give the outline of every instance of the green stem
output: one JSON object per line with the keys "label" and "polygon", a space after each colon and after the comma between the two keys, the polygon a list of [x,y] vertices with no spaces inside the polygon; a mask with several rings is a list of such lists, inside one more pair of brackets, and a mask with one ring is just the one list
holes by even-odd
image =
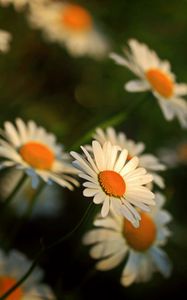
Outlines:
{"label": "green stem", "polygon": [[1,209],[1,213],[0,214],[2,214],[7,207],[11,202],[16,194],[25,182],[26,181],[28,177],[27,174],[24,173],[18,183],[7,198],[4,204]]}
{"label": "green stem", "polygon": [[4,300],[5,299],[12,293],[27,279],[34,269],[39,261],[41,257],[46,251],[50,250],[66,240],[74,234],[84,222],[86,219],[91,208],[93,204],[93,202],[91,202],[85,212],[83,216],[76,226],[68,233],[67,234],[56,241],[55,241],[46,247],[43,244],[41,250],[37,255],[35,259],[31,265],[29,269],[16,284],[11,287],[5,294],[0,297],[0,300]]}

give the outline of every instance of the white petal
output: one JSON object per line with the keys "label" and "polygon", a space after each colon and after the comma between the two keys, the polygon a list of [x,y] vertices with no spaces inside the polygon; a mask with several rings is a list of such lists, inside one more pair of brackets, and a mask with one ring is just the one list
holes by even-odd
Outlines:
{"label": "white petal", "polygon": [[174,110],[172,104],[171,105],[170,100],[168,100],[162,99],[157,97],[158,102],[164,115],[166,119],[166,120],[170,121],[173,120],[174,116],[175,112],[174,114]]}
{"label": "white petal", "polygon": [[104,229],[93,229],[85,234],[83,238],[83,243],[86,245],[94,244],[98,242],[109,241],[109,240],[114,242],[119,241],[122,237],[121,232],[119,233],[112,230]]}
{"label": "white petal", "polygon": [[120,264],[123,260],[125,256],[127,249],[122,249],[121,252],[119,252],[114,255],[113,255],[110,257],[103,260],[102,260],[96,264],[96,269],[99,270],[105,271],[108,270],[112,269]]}
{"label": "white petal", "polygon": [[172,270],[172,266],[170,261],[166,253],[161,249],[157,247],[152,247],[150,250],[150,252],[154,261],[156,268],[164,275],[162,276],[169,277],[170,275]]}
{"label": "white petal", "polygon": [[123,168],[126,161],[127,155],[128,155],[128,151],[125,149],[123,149],[120,154],[115,164],[114,169],[116,172],[120,172],[122,168]]}
{"label": "white petal", "polygon": [[86,188],[85,190],[84,188],[83,195],[86,197],[91,197],[96,196],[94,195],[98,193],[98,189],[94,189]]}
{"label": "white petal", "polygon": [[187,84],[180,83],[182,84],[175,84],[175,91],[176,95],[181,96],[186,95],[187,93]]}
{"label": "white petal", "polygon": [[150,90],[150,86],[146,81],[138,80],[133,80],[128,82],[127,82],[124,87],[125,87],[125,91],[126,90],[129,92],[141,92],[145,91]]}
{"label": "white petal", "polygon": [[19,136],[15,128],[12,124],[13,123],[7,122],[5,122],[5,123],[4,127],[5,125],[6,134],[8,137],[8,138],[12,144],[16,147],[19,147],[20,145],[20,141]]}
{"label": "white petal", "polygon": [[136,280],[137,273],[137,269],[138,263],[137,265],[138,259],[138,255],[137,255],[133,252],[131,250],[125,267],[122,274],[121,280],[121,284],[125,286],[129,286],[130,285]]}
{"label": "white petal", "polygon": [[139,163],[139,161],[138,157],[134,157],[129,161],[128,162],[121,171],[120,174],[123,176],[127,174],[127,173],[132,171],[136,169]]}
{"label": "white petal", "polygon": [[101,171],[105,169],[106,168],[105,164],[105,160],[103,150],[101,146],[98,141],[94,141],[92,142],[93,152],[94,156],[97,167],[99,171]]}
{"label": "white petal", "polygon": [[110,201],[109,196],[107,196],[104,201],[103,205],[102,206],[101,213],[102,217],[106,217],[108,215],[110,207]]}
{"label": "white petal", "polygon": [[97,244],[91,248],[90,252],[90,256],[95,259],[100,259],[105,257],[108,256],[114,255],[116,253],[121,252],[122,247],[125,247],[125,243],[123,239],[120,240],[114,243],[113,241],[108,241],[102,242],[98,244]]}
{"label": "white petal", "polygon": [[100,192],[99,192],[96,194],[95,195],[93,199],[93,201],[96,205],[97,204],[103,203],[103,202],[105,198],[104,193]]}

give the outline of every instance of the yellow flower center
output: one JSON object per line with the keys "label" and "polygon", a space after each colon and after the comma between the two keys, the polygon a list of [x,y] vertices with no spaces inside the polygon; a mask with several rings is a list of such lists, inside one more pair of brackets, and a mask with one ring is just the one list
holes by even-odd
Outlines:
{"label": "yellow flower center", "polygon": [[31,166],[34,168],[39,169],[48,170],[46,169],[51,169],[52,165],[54,161],[54,153],[46,146],[40,143],[36,142],[29,142],[25,144],[19,149],[19,152],[25,162],[26,162]]}
{"label": "yellow flower center", "polygon": [[135,250],[141,252],[147,250],[153,243],[156,237],[156,228],[155,224],[152,219],[149,215],[145,213],[141,213],[141,217],[140,226],[136,228],[126,219],[124,219],[123,232],[124,235],[126,240],[130,247],[131,247]]}
{"label": "yellow flower center", "polygon": [[61,20],[64,26],[65,25],[67,28],[77,31],[89,30],[92,26],[92,18],[88,11],[82,7],[78,5],[69,4],[71,5],[67,5],[63,10],[63,14]]}
{"label": "yellow flower center", "polygon": [[98,176],[98,179],[101,186],[105,193],[108,195],[116,197],[122,197],[124,194],[126,190],[126,185],[124,180],[122,176],[118,173],[114,171],[108,170],[104,170],[106,171],[101,171]]}
{"label": "yellow flower center", "polygon": [[[1,275],[0,280],[0,296],[1,296],[5,293],[15,284],[16,284],[16,280],[10,277],[2,277]],[[23,292],[22,288],[19,287],[7,297],[6,300],[21,300],[23,296]]]}
{"label": "yellow flower center", "polygon": [[165,98],[169,98],[172,96],[174,87],[172,80],[164,73],[158,69],[149,69],[145,74],[149,82],[152,86],[159,94]]}

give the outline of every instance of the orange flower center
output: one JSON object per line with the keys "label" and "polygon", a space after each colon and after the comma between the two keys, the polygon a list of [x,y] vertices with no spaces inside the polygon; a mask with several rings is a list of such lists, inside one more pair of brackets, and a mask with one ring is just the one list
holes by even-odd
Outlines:
{"label": "orange flower center", "polygon": [[114,171],[108,170],[104,170],[106,171],[101,171],[98,176],[98,179],[101,186],[105,193],[108,195],[116,197],[122,197],[124,194],[126,190],[126,185],[124,180],[122,176],[118,173]]}
{"label": "orange flower center", "polygon": [[[16,280],[10,277],[0,277],[0,296],[1,296],[5,293],[15,284],[16,284]],[[23,290],[19,287],[7,297],[6,300],[21,300],[21,299],[23,296]]]}
{"label": "orange flower center", "polygon": [[140,251],[144,251],[148,249],[153,243],[156,237],[156,228],[155,224],[149,215],[145,213],[141,213],[141,217],[140,226],[136,228],[126,219],[124,219],[123,233],[127,242],[131,248],[132,247],[135,250]]}
{"label": "orange flower center", "polygon": [[63,14],[61,20],[63,24],[64,25],[68,28],[73,30],[80,31],[85,30],[89,30],[92,26],[92,18],[88,11],[82,7],[78,5],[74,5],[72,4],[68,5],[63,9]]}
{"label": "orange flower center", "polygon": [[173,84],[172,80],[164,73],[158,69],[149,69],[145,74],[149,82],[152,86],[159,94],[165,98],[169,98],[172,96],[174,87]]}
{"label": "orange flower center", "polygon": [[19,149],[19,152],[22,157],[29,165],[33,167],[33,168],[46,170],[51,168],[54,161],[54,155],[52,151],[46,146],[40,143],[36,142],[28,142]]}

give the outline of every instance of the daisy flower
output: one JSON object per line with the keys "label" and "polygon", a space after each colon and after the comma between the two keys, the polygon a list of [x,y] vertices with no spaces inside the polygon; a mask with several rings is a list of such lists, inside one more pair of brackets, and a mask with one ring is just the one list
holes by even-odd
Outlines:
{"label": "daisy flower", "polygon": [[53,41],[66,46],[71,55],[76,56],[90,55],[90,56],[98,58],[104,56],[108,50],[108,42],[106,39],[96,28],[92,17],[88,10],[80,5],[66,2],[51,2],[47,1],[43,3],[35,2],[30,4],[30,13],[29,18],[31,25],[36,28],[42,29],[46,37],[49,41]]}
{"label": "daisy flower", "polygon": [[92,245],[90,252],[91,257],[99,260],[96,265],[96,269],[104,271],[109,270],[117,266],[127,258],[127,260],[121,275],[121,285],[128,286],[134,282],[144,282],[150,280],[153,272],[157,271],[161,272],[167,278],[171,272],[171,265],[167,255],[161,248],[161,246],[165,245],[170,232],[166,225],[171,220],[171,216],[167,211],[162,209],[165,199],[162,194],[156,193],[155,202],[156,200],[156,205],[149,214],[142,211],[140,225],[138,228],[133,227],[129,221],[121,216],[111,212],[109,216],[104,219],[99,216],[96,217],[94,224],[97,228],[86,233],[83,239],[83,243],[87,245]]}
{"label": "daisy flower", "polygon": [[16,119],[16,126],[9,122],[5,122],[4,129],[0,131],[1,138],[0,141],[0,156],[1,160],[0,164],[0,168],[15,167],[24,171],[32,178],[32,184],[34,188],[38,185],[40,176],[46,183],[56,182],[58,184],[71,190],[73,189],[73,184],[78,186],[78,182],[70,176],[77,173],[76,169],[68,162],[66,153],[62,149],[61,145],[57,144],[55,135],[51,133],[47,133],[45,129],[36,125],[34,121],[30,121],[26,124],[22,119]]}
{"label": "daisy flower", "polygon": [[167,121],[173,120],[175,116],[178,118],[180,123],[182,127],[187,127],[187,104],[184,99],[181,98],[182,96],[187,94],[187,85],[182,83],[177,83],[174,75],[171,71],[171,67],[169,62],[165,60],[160,60],[156,53],[152,50],[149,49],[147,45],[139,43],[137,40],[131,39],[128,43],[130,50],[126,49],[124,50],[125,58],[114,53],[109,56],[118,64],[122,65],[126,67],[136,75],[140,79],[136,80],[133,80],[125,84],[125,89],[130,92],[141,92],[150,90],[157,99],[160,107]]}
{"label": "daisy flower", "polygon": [[154,194],[146,187],[144,185],[152,181],[152,176],[145,171],[147,170],[138,167],[139,160],[136,156],[126,163],[128,152],[126,149],[120,150],[119,147],[113,145],[109,142],[104,143],[102,147],[98,141],[92,141],[92,150],[93,158],[84,147],[81,147],[84,153],[85,157],[80,155],[75,152],[71,152],[71,154],[75,159],[74,164],[80,171],[79,176],[87,181],[83,185],[85,188],[83,192],[84,196],[89,197],[93,197],[93,202],[96,204],[102,204],[101,214],[103,218],[108,215],[110,208],[114,208],[117,213],[121,214],[136,226],[139,226],[140,215],[135,207],[136,206],[143,210],[149,210],[149,205],[154,205]]}
{"label": "daisy flower", "polygon": [[[58,185],[45,185],[42,190],[39,194],[35,202],[34,198],[36,193],[36,190],[32,188],[31,183],[31,179],[29,176],[26,181],[22,185],[19,190],[14,197],[14,201],[10,202],[10,206],[13,210],[18,216],[25,216],[30,210],[30,216],[34,218],[37,217],[51,217],[59,215],[63,208],[64,204],[64,199],[65,195],[62,194],[62,191]],[[0,197],[2,201],[6,201],[6,200],[18,184],[22,176],[23,171],[15,169],[9,169],[9,171],[4,174],[0,180]],[[32,203],[34,199],[34,204]]]}
{"label": "daisy flower", "polygon": [[[30,0],[0,0],[0,4],[3,6],[7,6],[11,4],[13,4],[16,10],[19,10],[23,8],[29,1]],[[32,0],[34,1],[36,0]]]}
{"label": "daisy flower", "polygon": [[11,38],[12,38],[10,33],[1,29],[0,30],[0,52],[4,52],[5,53],[9,51],[10,47]]}
{"label": "daisy flower", "polygon": [[[0,252],[0,297],[5,293],[27,272],[31,265],[31,262],[21,253],[15,250],[10,251],[9,254],[5,254],[1,249]],[[46,285],[40,283],[44,275],[42,270],[37,267],[22,285],[21,285],[12,293],[5,299],[10,300],[23,300],[52,299],[56,299],[50,288]]]}
{"label": "daisy flower", "polygon": [[153,182],[159,186],[160,188],[164,188],[164,183],[163,179],[159,174],[158,176],[157,171],[162,171],[166,169],[165,165],[161,164],[158,159],[154,155],[150,154],[142,154],[145,149],[145,144],[141,142],[136,143],[132,140],[127,138],[125,134],[121,132],[117,133],[116,132],[113,127],[108,127],[105,133],[101,128],[97,128],[93,138],[98,141],[103,145],[106,141],[110,141],[113,145],[118,145],[121,149],[126,148],[128,151],[128,155],[127,160],[131,160],[130,159],[135,156],[138,156],[139,160],[139,166],[145,168],[153,177]]}

